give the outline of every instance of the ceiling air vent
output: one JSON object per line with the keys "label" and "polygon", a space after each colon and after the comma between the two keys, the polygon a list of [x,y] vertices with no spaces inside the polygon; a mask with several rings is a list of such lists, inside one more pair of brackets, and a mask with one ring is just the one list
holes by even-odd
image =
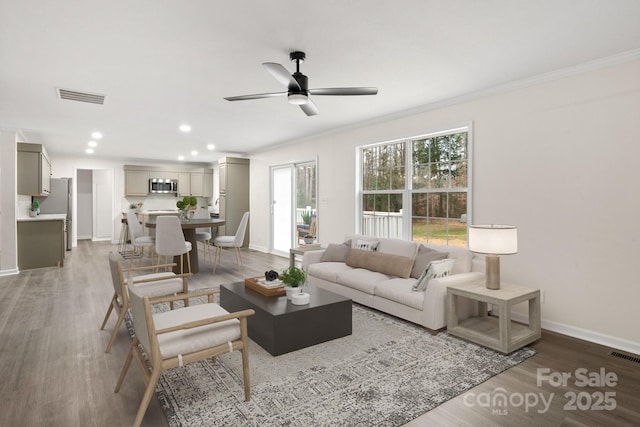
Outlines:
{"label": "ceiling air vent", "polygon": [[90,103],[96,104],[103,105],[105,100],[105,95],[96,94],[85,92],[60,88],[57,88],[58,96],[60,99],[74,101]]}

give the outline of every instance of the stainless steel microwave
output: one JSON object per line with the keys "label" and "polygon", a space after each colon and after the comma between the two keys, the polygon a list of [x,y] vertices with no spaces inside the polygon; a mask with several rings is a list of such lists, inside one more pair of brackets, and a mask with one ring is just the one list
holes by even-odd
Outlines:
{"label": "stainless steel microwave", "polygon": [[149,181],[149,193],[164,193],[162,194],[177,193],[178,191],[178,181],[174,179],[152,178]]}

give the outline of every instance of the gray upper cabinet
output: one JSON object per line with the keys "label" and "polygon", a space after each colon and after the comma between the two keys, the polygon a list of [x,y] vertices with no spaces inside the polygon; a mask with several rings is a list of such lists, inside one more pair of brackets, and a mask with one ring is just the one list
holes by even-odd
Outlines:
{"label": "gray upper cabinet", "polygon": [[50,179],[52,172],[51,163],[43,145],[39,144],[17,143],[17,191],[19,195],[42,196],[48,196],[50,193]]}
{"label": "gray upper cabinet", "polygon": [[149,192],[149,180],[150,176],[148,171],[129,170],[125,171],[126,191],[126,196],[147,196]]}

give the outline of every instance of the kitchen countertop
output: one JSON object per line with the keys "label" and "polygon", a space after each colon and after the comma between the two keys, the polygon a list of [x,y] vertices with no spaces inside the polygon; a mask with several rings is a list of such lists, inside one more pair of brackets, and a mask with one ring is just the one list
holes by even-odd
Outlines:
{"label": "kitchen countertop", "polygon": [[39,216],[33,217],[25,216],[27,217],[21,217],[17,218],[17,221],[43,221],[62,220],[62,221],[66,220],[66,214],[40,214]]}

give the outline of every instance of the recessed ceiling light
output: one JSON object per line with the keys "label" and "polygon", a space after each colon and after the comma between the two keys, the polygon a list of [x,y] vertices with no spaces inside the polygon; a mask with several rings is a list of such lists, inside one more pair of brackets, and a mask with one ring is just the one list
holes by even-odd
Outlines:
{"label": "recessed ceiling light", "polygon": [[213,144],[208,144],[207,147],[208,150],[213,150],[215,149],[215,145]]}
{"label": "recessed ceiling light", "polygon": [[91,134],[92,138],[97,139],[101,139],[103,135],[101,134],[103,133],[98,132],[94,132]]}
{"label": "recessed ceiling light", "polygon": [[185,159],[183,155],[179,155],[178,158],[179,161],[183,161]]}
{"label": "recessed ceiling light", "polygon": [[179,128],[181,132],[187,133],[191,131],[191,126],[187,125],[188,124],[184,124],[179,127]]}
{"label": "recessed ceiling light", "polygon": [[85,150],[87,154],[93,154],[94,152],[95,151],[91,148],[88,148]]}
{"label": "recessed ceiling light", "polygon": [[98,143],[97,145],[97,142],[93,141],[89,141],[88,144],[89,147],[97,147]]}
{"label": "recessed ceiling light", "polygon": [[197,156],[198,154],[199,153],[195,150],[194,150],[189,153],[193,156]]}

